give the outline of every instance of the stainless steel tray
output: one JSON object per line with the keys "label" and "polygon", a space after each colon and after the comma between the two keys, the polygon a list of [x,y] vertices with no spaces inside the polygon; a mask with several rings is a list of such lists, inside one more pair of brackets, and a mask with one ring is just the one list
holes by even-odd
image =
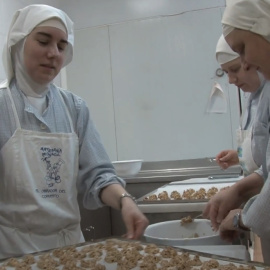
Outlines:
{"label": "stainless steel tray", "polygon": [[[80,266],[82,260],[91,260],[91,253],[86,253],[86,257],[82,258],[77,255],[82,253],[82,250],[90,248],[100,253],[96,262],[97,263],[106,269],[110,269],[112,270],[117,269],[117,262],[106,262],[107,259],[113,259],[109,254],[112,249],[112,247],[121,254],[117,260],[122,260],[136,254],[140,254],[136,261],[137,265],[129,269],[135,269],[133,270],[141,269],[140,265],[146,257],[150,258],[161,259],[155,263],[155,267],[152,263],[144,269],[157,269],[160,265],[161,261],[175,261],[180,257],[189,257],[189,260],[193,260],[195,257],[203,263],[215,263],[219,265],[227,265],[232,263],[240,269],[240,267],[252,267],[257,270],[263,270],[267,267],[265,264],[245,261],[216,255],[212,255],[201,252],[192,251],[182,248],[178,248],[159,245],[155,245],[141,241],[135,241],[117,238],[107,238],[105,239],[101,239],[94,242],[88,242],[60,249],[56,249],[32,254],[33,258],[37,261],[43,256],[46,256],[59,261],[59,259],[53,255],[57,251],[61,251],[69,249],[74,251],[74,255],[73,257],[72,252],[68,254],[68,259],[73,266],[65,269],[78,269]],[[5,268],[7,270],[12,270],[16,269],[15,267],[5,266],[10,259],[0,261],[0,266]],[[35,270],[41,269],[37,266],[36,262],[30,266],[30,269]],[[19,257],[17,258],[12,258],[12,261],[23,262],[24,257]],[[49,269],[64,269],[64,267],[63,264]],[[177,257],[169,255],[173,250],[177,253]],[[201,269],[201,265],[197,266],[192,266],[192,269]],[[148,251],[152,249],[153,253],[152,254]],[[167,256],[163,255],[166,250]],[[85,267],[84,269],[94,269]],[[154,250],[158,252],[154,254]],[[128,259],[124,262],[128,263]],[[96,269],[103,269],[101,268],[93,268]],[[178,261],[178,267],[180,262]],[[211,269],[217,269],[216,267]]]}
{"label": "stainless steel tray", "polygon": [[197,191],[201,188],[205,188],[207,190],[213,187],[215,187],[219,190],[232,185],[236,182],[232,180],[220,181],[219,179],[218,181],[210,180],[212,181],[202,182],[187,182],[183,181],[179,182],[174,182],[170,183],[152,191],[137,199],[138,204],[160,204],[181,203],[193,203],[206,202],[209,200],[207,199],[181,199],[179,200],[170,198],[169,200],[148,200],[144,199],[147,198],[152,195],[156,195],[157,196],[164,191],[167,191],[168,195],[170,195],[172,191],[176,191],[180,193],[182,195],[184,191],[192,188],[196,191]]}

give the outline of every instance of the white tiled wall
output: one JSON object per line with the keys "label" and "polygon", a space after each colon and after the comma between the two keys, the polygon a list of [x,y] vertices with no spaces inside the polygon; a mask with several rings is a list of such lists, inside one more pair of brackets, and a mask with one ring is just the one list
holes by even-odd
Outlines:
{"label": "white tiled wall", "polygon": [[[3,46],[4,44],[5,36],[2,31],[1,33],[0,31],[0,49],[1,55],[2,57]],[[6,76],[5,75],[3,67],[2,61],[0,61],[0,82],[4,80]]]}
{"label": "white tiled wall", "polygon": [[[21,5],[20,1],[10,1],[0,0],[0,16],[1,20],[0,29],[0,44],[1,58],[2,60],[2,56],[3,46],[5,41],[6,33],[7,35],[9,25],[11,21],[11,19],[14,13],[17,9],[21,7]],[[1,81],[6,78],[4,71],[2,61],[0,61],[0,81]]]}
{"label": "white tiled wall", "polygon": [[62,9],[70,16],[75,23],[75,29],[80,29],[88,27],[99,26],[136,20],[160,16],[165,16],[169,15],[182,14],[190,10],[197,10],[223,6],[225,6],[225,0],[205,0],[201,1],[195,0],[130,0],[76,0],[66,0],[64,1],[59,1],[60,7]]}

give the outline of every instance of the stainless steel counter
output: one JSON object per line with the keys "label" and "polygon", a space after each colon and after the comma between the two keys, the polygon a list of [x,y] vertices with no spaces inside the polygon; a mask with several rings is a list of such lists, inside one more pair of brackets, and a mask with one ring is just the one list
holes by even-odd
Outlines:
{"label": "stainless steel counter", "polygon": [[[178,181],[182,181],[188,179],[206,177],[214,175],[229,175],[238,176],[241,174],[241,170],[240,166],[235,166],[224,171],[216,163],[212,158],[202,158],[204,159],[181,160],[175,161],[143,162],[141,171],[136,176],[125,178],[127,185],[126,187],[127,191],[137,198],[139,198],[160,187],[171,182]],[[145,213],[150,222],[150,224],[167,220],[179,219],[185,216],[190,215],[194,217],[200,213],[195,209],[192,213],[188,212],[178,211],[167,213]],[[119,236],[125,233],[125,228],[121,216],[119,212],[111,209],[111,217],[112,235]]]}
{"label": "stainless steel counter", "polygon": [[212,175],[224,175],[222,174],[231,175],[239,175],[241,172],[241,166],[234,166],[226,170],[222,170],[217,164],[214,160],[214,158],[203,158],[201,159],[195,159],[185,160],[171,161],[149,162],[143,162],[141,170],[137,175],[130,177],[125,178],[126,182],[129,183],[148,182],[146,183],[155,182],[169,182],[178,181],[190,178],[200,177],[204,177]]}

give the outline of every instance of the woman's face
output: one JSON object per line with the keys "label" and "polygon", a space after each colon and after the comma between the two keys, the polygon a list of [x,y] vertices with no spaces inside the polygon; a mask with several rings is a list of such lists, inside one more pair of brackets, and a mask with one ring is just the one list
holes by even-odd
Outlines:
{"label": "woman's face", "polygon": [[45,27],[37,27],[27,36],[24,47],[24,63],[27,71],[30,77],[36,82],[42,84],[46,84],[52,81],[57,75],[61,69],[64,63],[65,51],[67,44],[67,34],[61,30],[57,28],[44,26]]}
{"label": "woman's face", "polygon": [[221,65],[221,67],[226,74],[227,74],[229,81],[230,84],[234,84],[245,92],[256,92],[260,85],[260,80],[255,67],[253,66],[249,66],[246,64],[242,63],[240,57],[238,58],[233,60],[227,63]]}
{"label": "woman's face", "polygon": [[225,37],[226,40],[232,49],[239,54],[242,60],[247,63],[254,66],[263,74],[266,79],[270,79],[270,43],[263,37],[259,35],[249,31],[237,29],[235,29]]}

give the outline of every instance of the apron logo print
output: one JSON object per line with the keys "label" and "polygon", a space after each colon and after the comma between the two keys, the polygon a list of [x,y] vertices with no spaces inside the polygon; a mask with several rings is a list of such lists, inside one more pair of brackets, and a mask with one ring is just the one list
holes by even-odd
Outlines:
{"label": "apron logo print", "polygon": [[[61,165],[65,163],[61,158],[62,151],[63,150],[59,148],[55,148],[41,147],[42,157],[41,159],[44,163],[45,161],[47,173],[45,177],[44,178],[48,187],[52,187],[55,185],[53,184],[59,183],[61,182],[61,178],[59,174],[59,172]],[[59,157],[57,161],[56,159],[56,163],[51,161],[52,157]]]}
{"label": "apron logo print", "polygon": [[242,147],[238,147],[237,150],[238,156],[241,157],[242,157]]}

